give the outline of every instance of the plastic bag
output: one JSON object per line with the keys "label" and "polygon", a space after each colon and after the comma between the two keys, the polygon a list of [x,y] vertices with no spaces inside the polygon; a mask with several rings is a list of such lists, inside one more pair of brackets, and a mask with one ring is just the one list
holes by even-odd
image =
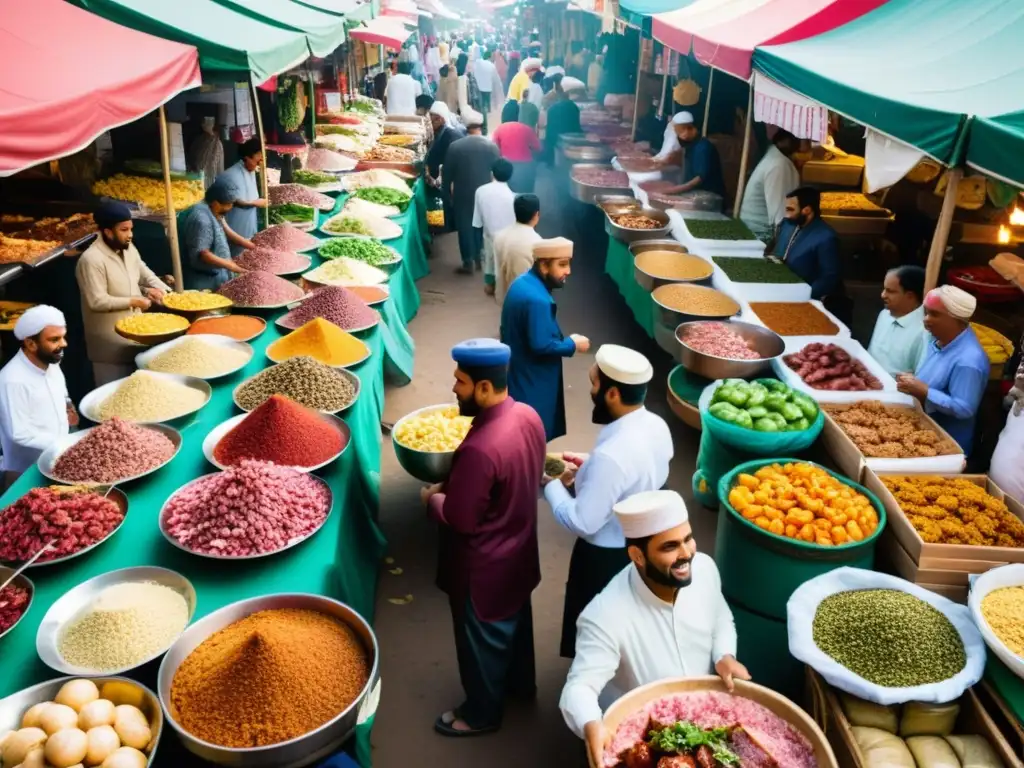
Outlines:
{"label": "plastic bag", "polygon": [[899,722],[898,712],[894,706],[884,706],[867,701],[840,691],[839,696],[843,711],[852,726],[868,727],[883,730],[893,734],[897,733]]}
{"label": "plastic bag", "polygon": [[904,738],[927,735],[936,736],[946,736],[952,733],[961,708],[957,701],[943,704],[929,704],[921,702],[910,702],[904,707],[900,721],[899,732],[900,736]]}
{"label": "plastic bag", "polygon": [[916,768],[914,759],[903,740],[888,731],[872,727],[854,726],[851,730],[864,758],[864,768]]}
{"label": "plastic bag", "polygon": [[915,736],[907,739],[906,744],[911,753],[918,768],[960,768],[960,763],[953,749],[943,738],[935,736]]}
{"label": "plastic bag", "polygon": [[[857,568],[842,567],[813,578],[796,589],[787,603],[787,625],[790,654],[816,671],[832,686],[866,700],[885,705],[911,702],[943,703],[955,700],[983,677],[986,658],[986,646],[968,608],[897,577]],[[864,589],[891,589],[905,592],[924,601],[944,614],[957,630],[964,645],[967,660],[963,669],[951,678],[938,683],[898,688],[877,685],[857,675],[820,650],[813,639],[813,623],[819,604],[826,598],[839,592]]]}
{"label": "plastic bag", "polygon": [[1004,768],[1003,762],[985,737],[978,735],[952,735],[945,738],[953,749],[961,764],[961,768]]}

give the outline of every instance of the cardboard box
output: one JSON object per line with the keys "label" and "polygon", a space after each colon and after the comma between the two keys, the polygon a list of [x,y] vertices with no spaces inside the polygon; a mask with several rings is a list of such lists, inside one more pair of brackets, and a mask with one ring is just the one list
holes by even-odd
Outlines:
{"label": "cardboard box", "polygon": [[[866,469],[893,474],[913,474],[918,473],[941,474],[957,474],[963,471],[966,461],[963,453],[932,457],[909,459],[890,459],[866,457],[842,428],[832,417],[832,413],[843,411],[858,404],[825,403],[820,405],[825,412],[825,421],[820,439],[841,473],[863,484],[863,477]],[[934,431],[942,437],[956,443],[951,436],[923,411],[919,403],[915,402],[905,408],[915,412],[923,427]],[[866,395],[861,401],[871,400],[870,395]]]}
{"label": "cardboard box", "polygon": [[[838,694],[824,679],[811,669],[807,667],[807,688],[812,716],[825,733],[834,752],[840,768],[869,768],[857,743],[850,723],[842,709]],[[959,700],[961,709],[954,728],[953,734],[970,734],[984,736],[999,756],[1006,768],[1024,768],[1024,764],[998,728],[973,689],[968,689]]]}
{"label": "cardboard box", "polygon": [[970,561],[944,560],[933,558],[928,561],[927,567],[915,561],[902,546],[890,529],[887,528],[879,539],[878,552],[883,562],[891,566],[896,574],[912,583],[923,585],[940,585],[964,587],[969,586],[969,575],[982,573],[1003,563],[994,563],[987,561]]}
{"label": "cardboard box", "polygon": [[[861,483],[880,498],[887,514],[887,526],[914,563],[921,564],[924,560],[931,568],[936,560],[975,561],[981,570],[971,572],[983,572],[999,564],[1012,563],[1024,563],[1024,547],[1016,548],[1011,547],[939,544],[925,543],[906,516],[894,497],[883,483],[881,478],[896,475],[933,475],[936,473],[886,473],[878,474],[868,468]],[[1006,494],[985,475],[940,474],[939,477],[965,479],[977,485],[993,496],[1004,501],[1010,512],[1018,518],[1024,521],[1024,505]]]}

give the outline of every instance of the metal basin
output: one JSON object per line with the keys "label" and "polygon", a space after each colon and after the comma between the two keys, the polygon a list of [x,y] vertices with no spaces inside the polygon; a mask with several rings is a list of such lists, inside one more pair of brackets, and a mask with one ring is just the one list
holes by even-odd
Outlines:
{"label": "metal basin", "polygon": [[448,478],[455,452],[434,452],[422,451],[411,448],[399,442],[396,436],[399,430],[400,425],[409,420],[424,414],[450,407],[452,403],[445,403],[428,406],[411,412],[397,421],[392,430],[392,441],[397,460],[404,470],[417,479],[423,482],[432,483],[442,482]]}
{"label": "metal basin", "polygon": [[[154,764],[159,740],[161,736],[164,718],[159,699],[149,688],[125,677],[103,676],[90,678],[100,689],[101,697],[108,698],[118,704],[136,702],[141,694],[141,703],[138,707],[148,720],[152,735],[150,743],[144,751],[147,755],[147,766]],[[78,677],[60,677],[27,688],[0,699],[0,732],[19,729],[23,714],[33,705],[53,700],[63,685]]]}
{"label": "metal basin", "polygon": [[[24,610],[15,622],[5,630],[0,631],[0,639],[9,632],[13,630],[28,613],[32,606],[35,594],[34,584],[23,572],[16,577],[11,583],[27,591],[29,596],[29,600]],[[0,584],[3,584],[17,569],[5,566],[0,566]],[[5,730],[2,720],[2,708],[0,708],[0,733]]]}
{"label": "metal basin", "polygon": [[563,150],[563,154],[567,162],[572,163],[600,163],[610,161],[614,156],[614,152],[609,148],[605,146],[568,146]]}
{"label": "metal basin", "polygon": [[597,147],[602,146],[601,142],[588,138],[586,133],[578,132],[580,133],[567,133],[560,135],[558,142],[558,147],[562,148],[586,146]]}
{"label": "metal basin", "polygon": [[[159,700],[163,707],[168,722],[188,750],[199,757],[218,765],[252,768],[298,768],[315,763],[338,749],[354,732],[361,705],[377,684],[379,676],[379,650],[374,632],[359,614],[344,603],[322,596],[298,593],[283,593],[262,596],[236,602],[210,614],[190,626],[167,652],[159,668],[158,679]],[[284,608],[313,610],[332,616],[350,627],[362,644],[367,655],[370,670],[368,681],[356,698],[348,707],[317,729],[288,741],[262,747],[234,748],[216,745],[202,740],[188,733],[177,721],[177,714],[170,697],[172,683],[176,672],[187,657],[204,641],[214,633],[256,612]]]}
{"label": "metal basin", "polygon": [[643,240],[656,239],[662,239],[669,235],[671,228],[671,223],[666,213],[649,207],[638,207],[624,213],[630,213],[645,216],[657,221],[662,225],[655,229],[633,229],[620,226],[612,220],[613,213],[606,210],[605,229],[609,236],[625,243],[631,243]]}
{"label": "metal basin", "polygon": [[[180,413],[168,418],[162,419],[160,423],[170,423],[186,417],[198,411],[208,403],[212,396],[212,387],[207,381],[194,377],[176,374],[149,371],[145,371],[142,375],[153,376],[200,391],[206,397],[200,405],[184,413]],[[99,416],[99,409],[103,402],[114,394],[117,389],[129,377],[125,377],[108,383],[91,391],[80,401],[79,412],[93,423],[100,423],[104,420]]]}
{"label": "metal basin", "polygon": [[[683,323],[694,321],[721,320],[740,314],[741,308],[738,303],[730,299],[736,306],[736,310],[727,314],[713,315],[707,315],[691,314],[661,303],[658,296],[659,291],[668,286],[662,286],[651,293],[655,308],[655,322],[670,328],[674,328]],[[692,287],[702,292],[706,292],[726,296],[721,292],[711,287],[698,285]]]}
{"label": "metal basin", "polygon": [[614,215],[631,211],[638,210],[642,207],[642,203],[634,197],[631,190],[623,190],[621,194],[607,195],[597,195],[594,199],[595,204],[607,213]]}
{"label": "metal basin", "polygon": [[181,336],[168,342],[155,346],[144,352],[139,353],[135,357],[136,366],[140,369],[149,369],[152,361],[165,352],[189,340],[200,340],[208,345],[238,351],[247,355],[245,362],[216,374],[196,377],[208,381],[230,376],[245,367],[253,357],[253,348],[248,343],[242,342],[226,336],[209,334],[193,334],[191,335]]}
{"label": "metal basin", "polygon": [[680,324],[675,330],[676,346],[676,357],[687,370],[710,379],[743,378],[751,378],[770,371],[773,360],[781,355],[785,348],[785,342],[779,335],[765,327],[736,320],[725,320],[732,330],[744,338],[762,357],[757,360],[743,360],[720,357],[698,351],[688,346],[682,339],[686,328],[707,321],[698,321]]}
{"label": "metal basin", "polygon": [[636,266],[636,257],[640,254],[651,250],[676,252],[682,254],[689,254],[688,249],[677,241],[673,239],[663,238],[654,238],[635,241],[629,246],[629,250],[634,259],[634,278],[639,285],[649,292],[661,286],[674,282],[701,282],[703,281],[672,280],[656,277],[645,272]]}
{"label": "metal basin", "polygon": [[[579,181],[570,174],[569,180],[570,188],[570,195],[579,202],[588,203],[594,203],[598,195],[622,195],[629,186],[615,187],[596,186]],[[613,171],[614,169],[610,164],[590,163],[579,163],[575,168]]]}
{"label": "metal basin", "polygon": [[[92,605],[95,600],[106,588],[119,584],[134,582],[150,582],[160,584],[174,590],[183,596],[188,606],[188,624],[194,615],[197,600],[195,589],[189,580],[175,571],[155,566],[143,566],[110,571],[81,583],[65,593],[51,605],[39,626],[36,637],[36,649],[40,659],[51,668],[62,673],[83,676],[96,674],[96,669],[78,667],[65,660],[59,649],[60,639],[67,626]],[[99,670],[106,674],[121,674],[139,667],[160,656],[168,649],[169,645],[129,666],[114,670]]]}
{"label": "metal basin", "polygon": [[[96,427],[73,432],[58,439],[44,450],[37,461],[37,467],[43,476],[58,483],[70,483],[78,485],[109,485],[109,482],[94,482],[82,480],[73,480],[56,476],[53,468],[60,456],[78,442],[86,438]],[[172,461],[181,449],[182,437],[179,431],[170,426],[162,424],[146,424],[145,428],[161,433],[171,441],[174,446],[174,453],[162,463],[138,474],[116,479],[113,484],[122,484],[145,476],[157,471]]]}

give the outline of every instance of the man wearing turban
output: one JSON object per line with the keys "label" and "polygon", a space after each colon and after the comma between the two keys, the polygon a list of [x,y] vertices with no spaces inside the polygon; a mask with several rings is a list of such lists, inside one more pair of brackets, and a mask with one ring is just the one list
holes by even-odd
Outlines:
{"label": "man wearing turban", "polygon": [[143,261],[133,241],[133,226],[131,212],[122,202],[106,202],[93,214],[100,234],[76,264],[76,278],[82,295],[81,304],[87,352],[93,368],[95,382],[98,386],[128,375],[134,370],[134,356],[140,350],[137,345],[119,336],[114,329],[117,321],[134,311],[146,311],[154,302],[159,303],[170,289]]}
{"label": "man wearing turban", "polygon": [[37,461],[39,455],[55,441],[69,433],[70,426],[78,424],[78,416],[69,398],[66,382],[60,367],[66,345],[66,319],[61,311],[49,305],[37,305],[25,311],[14,326],[14,335],[21,345],[20,351],[0,370],[0,446],[3,452],[4,488],[8,487],[23,471]]}
{"label": "man wearing turban", "polygon": [[966,454],[970,453],[973,441],[976,415],[989,377],[990,364],[986,354],[970,325],[977,303],[974,296],[954,286],[945,285],[930,291],[924,299],[924,328],[932,335],[921,363],[917,367],[916,377],[908,373],[896,377],[899,390],[918,399],[927,413],[957,441]]}

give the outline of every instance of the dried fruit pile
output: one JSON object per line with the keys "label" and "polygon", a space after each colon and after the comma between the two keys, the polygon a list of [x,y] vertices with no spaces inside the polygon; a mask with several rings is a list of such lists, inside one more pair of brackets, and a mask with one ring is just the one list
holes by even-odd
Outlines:
{"label": "dried fruit pile", "polygon": [[814,389],[834,391],[863,391],[884,389],[881,381],[871,373],[863,363],[853,357],[843,348],[833,344],[811,343],[798,352],[783,357],[784,362],[801,377],[803,381]]}
{"label": "dried fruit pile", "polygon": [[73,487],[55,486],[34,488],[0,512],[0,560],[11,563],[20,563],[28,560],[52,540],[55,546],[35,562],[45,562],[70,555],[105,539],[121,524],[124,516],[119,506],[113,501],[97,493]]}

